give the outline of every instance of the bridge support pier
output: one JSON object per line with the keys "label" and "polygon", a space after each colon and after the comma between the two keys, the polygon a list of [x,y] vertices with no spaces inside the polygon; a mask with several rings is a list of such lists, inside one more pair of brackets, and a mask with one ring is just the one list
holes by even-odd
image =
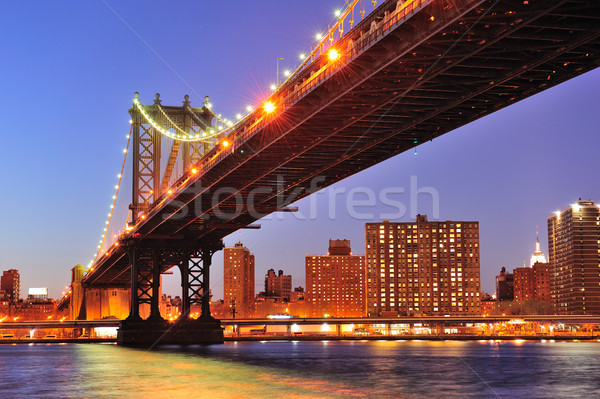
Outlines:
{"label": "bridge support pier", "polygon": [[[150,347],[169,344],[184,345],[224,343],[223,330],[219,320],[213,318],[210,313],[210,301],[209,278],[212,255],[223,248],[222,241],[203,242],[179,240],[175,241],[157,240],[149,244],[146,240],[143,246],[133,242],[129,244],[129,259],[131,266],[131,307],[129,317],[123,321],[119,329],[117,341],[119,345]],[[175,264],[180,268],[182,281],[182,314],[174,323],[165,321],[160,314],[159,306],[160,300],[160,274]],[[202,314],[196,319],[190,317],[191,304],[201,303]],[[140,304],[149,304],[151,314],[144,320],[140,313]]]}

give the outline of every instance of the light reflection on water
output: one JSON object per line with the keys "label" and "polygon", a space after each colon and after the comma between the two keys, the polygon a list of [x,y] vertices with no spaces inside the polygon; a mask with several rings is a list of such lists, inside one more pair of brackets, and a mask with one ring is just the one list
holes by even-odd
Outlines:
{"label": "light reflection on water", "polygon": [[418,397],[583,397],[600,392],[600,344],[596,342],[585,343],[499,342],[384,341],[370,342],[296,342],[250,342],[187,348],[171,347],[152,352],[109,345],[0,345],[0,397],[123,397],[172,398],[187,397],[218,398],[329,398]]}

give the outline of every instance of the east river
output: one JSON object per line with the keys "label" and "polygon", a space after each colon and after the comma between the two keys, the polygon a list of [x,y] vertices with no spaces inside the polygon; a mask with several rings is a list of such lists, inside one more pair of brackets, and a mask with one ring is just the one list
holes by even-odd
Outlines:
{"label": "east river", "polygon": [[600,397],[600,342],[541,342],[501,341],[469,342],[445,341],[283,342],[231,342],[220,345],[185,348],[172,347],[149,351],[125,348],[110,344],[40,344],[0,345],[0,398],[30,397],[93,398],[266,398],[417,398],[423,397],[524,398],[573,398]]}

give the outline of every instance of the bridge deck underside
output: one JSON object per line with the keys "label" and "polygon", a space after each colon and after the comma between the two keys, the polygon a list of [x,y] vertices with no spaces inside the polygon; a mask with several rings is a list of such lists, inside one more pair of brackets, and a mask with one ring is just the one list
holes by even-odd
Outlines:
{"label": "bridge deck underside", "polygon": [[[325,81],[274,117],[264,128],[251,137],[165,206],[155,211],[136,232],[145,237],[220,239],[258,219],[246,207],[248,195],[254,195],[255,210],[267,214],[310,194],[311,179],[321,176],[319,188],[329,185],[513,103],[600,66],[600,3],[593,1],[531,1],[527,5],[520,1],[485,1],[465,0],[433,2],[408,20],[374,42],[368,49],[348,60]],[[116,250],[99,263],[101,270],[86,278],[89,284],[105,285],[124,284],[129,281],[127,255],[121,250]],[[235,197],[224,193],[216,203],[212,196],[218,188],[235,188],[244,200],[241,211]],[[181,208],[186,203],[187,216],[169,217]],[[216,217],[214,204],[228,217]]]}

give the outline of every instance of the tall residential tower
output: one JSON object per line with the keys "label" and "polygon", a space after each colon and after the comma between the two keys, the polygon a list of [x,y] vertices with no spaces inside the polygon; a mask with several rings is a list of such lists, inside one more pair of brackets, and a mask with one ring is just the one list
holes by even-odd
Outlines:
{"label": "tall residential tower", "polygon": [[367,267],[366,286],[368,314],[373,316],[398,314],[403,315],[421,314],[430,315],[478,315],[480,311],[480,271],[478,222],[451,221],[429,222],[425,215],[417,215],[416,221],[407,223],[391,223],[387,221],[379,223],[367,223],[365,227],[366,243],[366,263]]}
{"label": "tall residential tower", "polygon": [[552,296],[555,310],[558,314],[600,314],[600,208],[591,201],[580,201],[548,218],[549,258],[551,273]]}
{"label": "tall residential tower", "polygon": [[240,241],[234,247],[224,248],[224,302],[225,308],[229,314],[226,316],[234,318],[245,318],[253,316],[254,308],[255,282],[255,265],[254,256]]}
{"label": "tall residential tower", "polygon": [[365,260],[364,255],[353,255],[351,251],[350,240],[329,240],[329,250],[327,255],[307,255],[305,259],[306,273],[306,301],[313,317],[360,317],[365,315],[365,298],[364,294]]}

